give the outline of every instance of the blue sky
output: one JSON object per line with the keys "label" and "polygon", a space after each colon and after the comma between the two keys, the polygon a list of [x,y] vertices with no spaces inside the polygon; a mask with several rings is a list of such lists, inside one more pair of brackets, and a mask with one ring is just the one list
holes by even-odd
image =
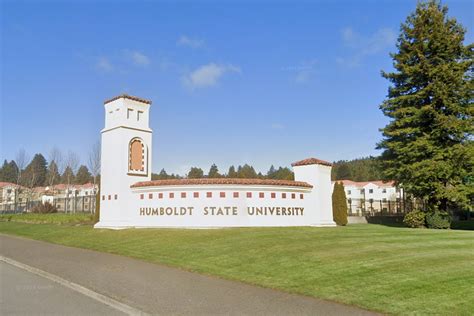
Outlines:
{"label": "blue sky", "polygon": [[[389,53],[394,51],[400,23],[415,9],[416,1],[193,1],[176,3],[148,1],[2,1],[1,8],[1,159],[13,159],[21,147],[31,155],[40,151],[47,157],[52,147],[77,152],[85,164],[92,145],[99,139],[104,120],[103,101],[118,94],[126,93],[153,100],[151,111],[151,127],[154,131],[153,148],[153,169],[184,174],[192,165],[206,169],[214,162],[225,172],[230,165],[249,163],[264,172],[271,164],[288,166],[291,162],[312,156],[330,161],[378,154],[374,146],[381,137],[379,131],[387,122],[378,107],[386,95],[388,82],[380,76],[380,71],[392,69]],[[474,2],[454,0],[443,2],[450,7],[450,15],[455,17],[468,29],[467,42],[473,42]]]}

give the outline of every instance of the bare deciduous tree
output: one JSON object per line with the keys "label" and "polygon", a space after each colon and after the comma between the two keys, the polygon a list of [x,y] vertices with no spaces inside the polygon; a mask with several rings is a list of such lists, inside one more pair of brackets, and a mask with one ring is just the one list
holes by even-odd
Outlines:
{"label": "bare deciduous tree", "polygon": [[92,147],[90,152],[89,154],[88,167],[94,179],[94,186],[96,185],[96,181],[99,174],[100,174],[101,160],[101,146],[99,141],[97,141]]}
{"label": "bare deciduous tree", "polygon": [[[66,191],[66,195],[65,212],[67,213],[68,211],[69,197],[71,185],[72,176],[77,173],[77,169],[79,165],[79,157],[75,152],[71,151],[69,151],[65,162],[66,181],[67,182]],[[68,171],[67,168],[71,172],[66,172]]]}
{"label": "bare deciduous tree", "polygon": [[54,165],[55,164],[57,169],[57,173],[51,170],[48,169],[48,172],[47,183],[51,189],[52,189],[57,179],[57,175],[58,172],[60,175],[63,171],[63,164],[64,166],[63,156],[61,152],[57,147],[53,147],[50,152],[49,155],[49,164],[50,162],[49,169],[54,161]]}
{"label": "bare deciduous tree", "polygon": [[15,157],[15,162],[17,166],[18,169],[16,181],[16,185],[17,185],[15,194],[14,199],[15,197],[15,205],[17,204],[19,196],[22,192],[22,188],[21,184],[23,180],[22,175],[23,177],[23,171],[26,167],[30,160],[29,156],[26,152],[25,149],[21,148],[17,153]]}

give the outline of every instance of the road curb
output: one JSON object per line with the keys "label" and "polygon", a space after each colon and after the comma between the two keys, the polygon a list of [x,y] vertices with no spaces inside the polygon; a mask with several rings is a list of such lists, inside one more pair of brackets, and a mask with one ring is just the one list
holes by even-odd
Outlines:
{"label": "road curb", "polygon": [[93,299],[129,315],[137,315],[144,316],[149,314],[111,298],[84,287],[80,285],[62,278],[53,274],[47,272],[6,257],[0,255],[0,261],[4,262],[11,265],[48,279],[73,290],[77,292]]}

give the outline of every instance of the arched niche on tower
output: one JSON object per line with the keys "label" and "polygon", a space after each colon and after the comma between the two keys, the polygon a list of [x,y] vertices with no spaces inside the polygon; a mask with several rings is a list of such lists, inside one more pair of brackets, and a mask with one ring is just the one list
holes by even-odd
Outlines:
{"label": "arched niche on tower", "polygon": [[141,138],[136,137],[130,140],[128,148],[128,174],[138,175],[142,175],[147,176],[147,171],[148,159],[147,147]]}

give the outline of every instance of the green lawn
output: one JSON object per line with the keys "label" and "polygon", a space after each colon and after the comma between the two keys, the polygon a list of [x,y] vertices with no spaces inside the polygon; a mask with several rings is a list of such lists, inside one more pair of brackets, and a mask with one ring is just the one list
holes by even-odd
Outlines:
{"label": "green lawn", "polygon": [[95,230],[88,226],[64,226],[45,224],[31,224],[12,222],[0,222],[0,232],[71,246],[91,249],[134,257],[148,261],[175,266],[190,270],[259,285],[355,305],[369,309],[394,314],[431,314],[472,315],[474,308],[474,232],[468,231],[413,229],[364,224],[333,228],[253,228],[202,230],[150,229],[113,231],[107,230]]}

